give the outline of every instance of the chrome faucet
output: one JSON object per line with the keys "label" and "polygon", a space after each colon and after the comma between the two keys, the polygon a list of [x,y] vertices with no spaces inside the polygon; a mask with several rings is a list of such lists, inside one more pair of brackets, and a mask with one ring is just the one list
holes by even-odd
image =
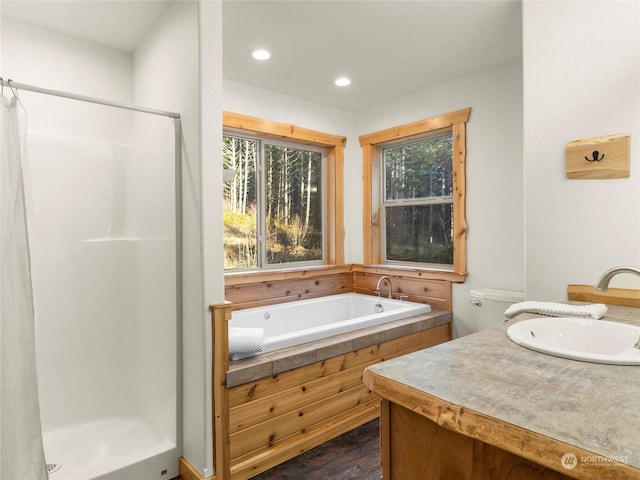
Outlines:
{"label": "chrome faucet", "polygon": [[379,297],[380,295],[380,287],[383,280],[386,280],[388,288],[388,298],[393,298],[392,295],[392,283],[390,277],[385,275],[381,277],[378,281],[376,287],[375,292]]}
{"label": "chrome faucet", "polygon": [[599,291],[605,292],[608,290],[611,279],[616,275],[620,273],[632,273],[640,276],[640,268],[625,266],[621,267],[616,267],[609,270],[604,273],[600,278],[595,286]]}

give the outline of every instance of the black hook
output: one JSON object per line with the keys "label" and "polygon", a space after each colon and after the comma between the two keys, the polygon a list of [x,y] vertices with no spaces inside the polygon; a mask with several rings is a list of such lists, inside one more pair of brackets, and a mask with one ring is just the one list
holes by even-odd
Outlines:
{"label": "black hook", "polygon": [[605,154],[602,154],[601,158],[600,156],[600,152],[599,152],[596,150],[592,152],[592,159],[589,159],[589,158],[585,156],[585,160],[589,162],[599,161],[603,159],[605,156]]}

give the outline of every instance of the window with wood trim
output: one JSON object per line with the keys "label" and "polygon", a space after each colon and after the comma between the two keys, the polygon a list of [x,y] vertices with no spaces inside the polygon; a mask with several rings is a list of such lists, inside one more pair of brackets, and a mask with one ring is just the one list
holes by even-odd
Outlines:
{"label": "window with wood trim", "polygon": [[364,186],[364,244],[365,264],[391,264],[417,266],[466,274],[465,162],[466,158],[466,126],[470,113],[470,108],[361,136],[360,141],[363,150]]}
{"label": "window with wood trim", "polygon": [[343,150],[346,138],[228,112],[224,112],[223,159],[225,171],[225,210],[224,241],[226,270],[253,270],[265,268],[286,268],[318,264],[338,264],[344,261],[343,229],[342,178]]}

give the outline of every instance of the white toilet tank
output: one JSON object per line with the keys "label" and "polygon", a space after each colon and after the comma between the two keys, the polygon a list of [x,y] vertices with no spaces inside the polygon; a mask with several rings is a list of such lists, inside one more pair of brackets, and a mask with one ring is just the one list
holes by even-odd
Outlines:
{"label": "white toilet tank", "polygon": [[473,309],[477,327],[479,329],[491,328],[503,322],[505,318],[504,313],[507,308],[516,303],[524,301],[524,293],[518,291],[504,290],[489,288],[484,289],[475,289],[470,291],[470,302],[475,308]]}

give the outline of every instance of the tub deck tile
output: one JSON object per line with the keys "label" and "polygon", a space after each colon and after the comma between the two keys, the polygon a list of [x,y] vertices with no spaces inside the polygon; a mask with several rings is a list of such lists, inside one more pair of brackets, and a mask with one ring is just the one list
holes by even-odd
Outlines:
{"label": "tub deck tile", "polygon": [[425,318],[419,321],[411,323],[412,330],[411,333],[417,333],[424,330],[441,326],[452,322],[452,314],[450,313],[446,316],[441,316]]}
{"label": "tub deck tile", "polygon": [[368,330],[368,333],[360,335],[353,339],[353,350],[358,350],[372,346],[381,343],[385,341],[385,329],[379,329],[378,331],[374,331]]}
{"label": "tub deck tile", "polygon": [[384,331],[384,340],[385,342],[397,339],[402,337],[407,336],[412,334],[412,324],[408,322],[404,322],[395,328]]}
{"label": "tub deck tile", "polygon": [[226,377],[226,383],[229,388],[304,366],[336,356],[406,336],[449,323],[453,320],[451,313],[438,310],[433,310],[428,313],[375,326],[275,351],[240,360],[231,361]]}
{"label": "tub deck tile", "polygon": [[[232,362],[230,362],[230,370],[226,376],[226,384],[228,388],[250,382],[260,378],[268,377],[273,375],[273,360],[270,353],[266,353],[258,356]],[[233,368],[233,363],[242,362],[242,368]]]}
{"label": "tub deck tile", "polygon": [[289,370],[314,363],[318,361],[318,352],[315,346],[315,341],[302,345],[285,349],[279,350],[279,354],[273,360],[273,375]]}

